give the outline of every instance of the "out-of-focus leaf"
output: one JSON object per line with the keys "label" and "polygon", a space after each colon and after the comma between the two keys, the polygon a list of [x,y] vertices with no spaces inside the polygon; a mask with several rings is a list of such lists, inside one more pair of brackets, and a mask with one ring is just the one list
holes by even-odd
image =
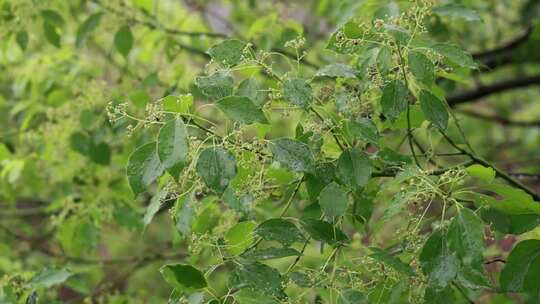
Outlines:
{"label": "out-of-focus leaf", "polygon": [[437,15],[447,17],[451,19],[462,19],[466,21],[480,21],[481,19],[477,12],[468,8],[461,4],[455,3],[449,3],[444,5],[438,6],[433,8],[433,13]]}
{"label": "out-of-focus leaf", "polygon": [[29,281],[28,285],[32,287],[40,287],[47,288],[64,283],[67,279],[73,275],[73,274],[69,269],[65,268],[44,268]]}
{"label": "out-of-focus leaf", "polygon": [[114,37],[114,44],[119,53],[126,57],[128,56],[133,46],[134,42],[134,40],[133,35],[129,26],[128,25],[124,25],[119,28]]}
{"label": "out-of-focus leaf", "polygon": [[91,15],[81,24],[77,31],[76,38],[76,45],[79,47],[83,45],[87,38],[98,26],[100,22],[103,15],[103,13],[99,12]]}

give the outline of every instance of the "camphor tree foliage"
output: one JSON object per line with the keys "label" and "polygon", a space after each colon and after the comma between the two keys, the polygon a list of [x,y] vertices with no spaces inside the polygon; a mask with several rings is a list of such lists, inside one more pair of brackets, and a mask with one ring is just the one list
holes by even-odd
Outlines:
{"label": "camphor tree foliage", "polygon": [[260,1],[152,0],[1,0],[0,5],[0,254],[0,303],[336,303],[540,303],[540,204],[538,176],[540,149],[539,91],[540,3],[534,0],[412,0],[408,1],[344,0]]}

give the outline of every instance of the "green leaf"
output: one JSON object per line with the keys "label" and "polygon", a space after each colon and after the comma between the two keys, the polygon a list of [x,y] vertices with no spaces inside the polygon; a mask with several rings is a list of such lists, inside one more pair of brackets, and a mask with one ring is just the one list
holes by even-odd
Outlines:
{"label": "green leaf", "polygon": [[384,24],[383,28],[394,38],[394,40],[400,44],[404,45],[408,43],[411,37],[410,33],[405,29],[399,26],[398,26],[391,24]]}
{"label": "green leaf", "polygon": [[204,95],[211,99],[216,100],[232,95],[234,82],[233,79],[229,73],[224,71],[219,71],[207,76],[200,76],[196,78],[196,83],[197,87],[201,90]]}
{"label": "green leaf", "polygon": [[47,9],[40,11],[41,16],[45,22],[46,22],[53,26],[58,27],[62,27],[65,23],[65,22],[62,16],[57,12],[53,10]]}
{"label": "green leaf", "polygon": [[536,0],[528,0],[522,7],[520,11],[521,18],[522,24],[533,24],[536,20],[537,22],[539,15],[540,17],[540,3]]}
{"label": "green leaf", "polygon": [[77,31],[76,38],[76,45],[77,47],[81,47],[84,43],[89,35],[97,28],[100,22],[103,15],[102,11],[91,15],[84,21],[78,29]]}
{"label": "green leaf", "polygon": [[198,174],[209,188],[221,195],[228,186],[230,182],[237,174],[236,159],[230,152],[223,148],[219,147],[213,147],[203,150],[200,154],[196,166],[196,170]]}
{"label": "green leaf", "polygon": [[453,20],[460,19],[467,21],[480,21],[481,19],[479,15],[475,11],[468,8],[461,4],[455,3],[450,3],[435,7],[432,10],[433,13],[437,15],[447,17]]}
{"label": "green leaf", "polygon": [[151,98],[148,93],[144,90],[140,89],[136,90],[134,90],[129,94],[129,98],[137,107],[141,108],[145,108],[146,105],[150,102]]}
{"label": "green leaf", "polygon": [[211,56],[213,60],[227,67],[232,67],[238,65],[242,61],[245,49],[247,44],[245,42],[235,39],[228,39],[217,44],[212,47],[206,52]]}
{"label": "green leaf", "polygon": [[208,206],[194,218],[194,222],[192,226],[193,232],[199,235],[204,234],[210,232],[215,228],[219,221],[222,215],[222,211],[217,205],[212,203]]}
{"label": "green leaf", "polygon": [[239,196],[234,192],[236,192],[232,187],[228,187],[225,191],[222,196],[223,202],[232,209],[237,212],[243,214],[247,214],[251,210],[253,201],[253,197],[250,193]]}
{"label": "green leaf", "polygon": [[56,27],[48,22],[44,22],[43,24],[43,28],[45,37],[49,43],[58,48],[62,47],[61,46],[61,38]]}
{"label": "green leaf", "polygon": [[540,280],[540,240],[532,239],[519,242],[513,249],[507,259],[500,276],[500,283],[502,291],[511,292],[524,292],[538,294],[540,291],[540,286],[538,283]]}
{"label": "green leaf", "polygon": [[314,286],[313,282],[313,278],[306,274],[307,273],[299,272],[296,271],[289,274],[289,276],[290,280],[294,282],[298,287],[306,288]]}
{"label": "green leaf", "polygon": [[326,77],[335,78],[339,77],[344,78],[356,78],[356,73],[359,72],[355,70],[350,66],[346,64],[340,63],[335,63],[333,64],[327,65],[321,68],[316,72],[315,76],[318,77]]}
{"label": "green leaf", "polygon": [[325,163],[317,164],[317,165],[313,173],[307,173],[305,176],[305,185],[307,189],[308,193],[310,197],[314,202],[318,197],[323,188],[334,180],[335,176],[335,168],[333,164],[329,162]]}
{"label": "green leaf", "polygon": [[347,209],[349,202],[348,194],[342,190],[340,186],[334,182],[332,182],[325,187],[319,194],[319,204],[325,215],[331,218],[338,217],[344,215]]}
{"label": "green leaf", "polygon": [[130,186],[135,195],[144,192],[147,186],[148,186],[163,174],[164,168],[159,160],[156,150],[156,142],[151,142],[140,147],[133,152],[129,158],[127,168],[127,174]]}
{"label": "green leaf", "polygon": [[313,98],[313,94],[311,86],[303,79],[299,78],[289,78],[284,81],[283,86],[283,95],[284,99],[290,102],[295,105],[306,108],[311,105]]}
{"label": "green leaf", "polygon": [[134,43],[134,39],[130,28],[128,25],[123,25],[125,26],[120,27],[116,33],[114,37],[114,44],[119,53],[126,57],[128,56],[132,48]]}
{"label": "green leaf", "polygon": [[385,116],[392,121],[399,117],[400,113],[405,111],[407,107],[408,101],[408,90],[404,83],[398,80],[394,80],[386,85],[383,89],[381,98],[381,102],[382,112]]}
{"label": "green leaf", "polygon": [[234,294],[234,298],[238,301],[239,304],[278,304],[279,302],[258,291],[249,289],[243,289],[238,292]]}
{"label": "green leaf", "polygon": [[65,268],[45,268],[29,280],[28,285],[33,288],[47,288],[64,283],[67,279],[73,275],[73,274],[69,269]]}
{"label": "green leaf", "polygon": [[70,139],[70,143],[71,149],[83,155],[87,156],[89,152],[91,142],[91,138],[86,134],[82,132],[75,132],[71,134]]}
{"label": "green leaf", "polygon": [[236,95],[241,96],[248,97],[257,107],[261,107],[265,104],[266,100],[266,94],[264,90],[254,76],[249,78],[245,79],[239,84]]}
{"label": "green leaf", "polygon": [[364,31],[357,22],[351,21],[347,21],[343,26],[333,33],[328,42],[327,48],[341,54],[351,54],[359,51],[362,46],[358,44],[350,43],[343,43],[337,40],[337,33],[343,33],[346,38],[354,39],[358,39],[362,37]]}
{"label": "green leaf", "polygon": [[296,242],[303,242],[305,238],[298,228],[290,222],[279,218],[271,219],[262,222],[254,231],[255,233],[264,239],[270,241],[277,241],[287,247]]}
{"label": "green leaf", "polygon": [[480,218],[472,211],[466,208],[461,208],[452,221],[448,229],[447,236],[448,247],[451,251],[456,253],[457,257],[460,258],[464,265],[471,266],[482,265],[483,261],[484,239],[484,226]]}
{"label": "green leaf", "polygon": [[18,32],[17,31],[16,38],[15,36],[16,41],[19,46],[23,51],[26,50],[27,47],[29,42],[29,36],[27,31],[23,30],[22,30]]}
{"label": "green leaf", "polygon": [[299,141],[287,138],[283,138],[270,141],[270,146],[274,159],[292,171],[301,172],[309,172],[314,170],[314,166],[315,160],[312,152],[308,145]]}
{"label": "green leaf", "polygon": [[175,288],[182,290],[187,288],[188,289],[201,289],[206,287],[207,283],[205,278],[203,274],[197,269],[190,265],[182,264],[168,264],[161,267],[160,270],[161,273],[166,282]]}
{"label": "green leaf", "polygon": [[415,51],[411,51],[408,56],[408,60],[409,66],[411,72],[418,81],[428,87],[431,87],[435,79],[435,68],[432,62],[427,56],[420,52]]}
{"label": "green leaf", "polygon": [[293,256],[299,256],[302,254],[294,248],[282,248],[268,247],[270,248],[258,249],[249,251],[242,255],[242,257],[248,260],[255,261],[265,260],[276,259]]}
{"label": "green leaf", "polygon": [[255,123],[255,122],[259,123],[268,124],[268,121],[265,116],[262,110],[253,103],[248,97],[236,96],[231,96],[220,99],[216,102],[216,106],[222,111],[231,119],[247,124]]}
{"label": "green leaf", "polygon": [[416,274],[411,267],[403,262],[398,258],[378,248],[371,247],[372,253],[370,257],[388,266],[389,266],[397,271],[409,276],[413,276]]}
{"label": "green leaf", "polygon": [[99,230],[92,222],[86,219],[73,216],[63,221],[62,225],[58,227],[57,235],[63,250],[67,255],[78,256],[91,254],[95,248],[99,239]]}
{"label": "green leaf", "polygon": [[188,142],[188,136],[185,124],[181,118],[177,118],[170,121],[161,127],[158,135],[157,148],[157,153],[162,165],[171,175],[177,181],[181,172],[188,162],[189,151]]}
{"label": "green leaf", "polygon": [[238,255],[244,252],[248,248],[250,247],[254,239],[252,235],[253,232],[257,226],[256,222],[249,221],[241,222],[230,228],[227,232],[224,237],[227,243],[227,248],[230,253],[234,255]]}
{"label": "green leaf", "polygon": [[352,189],[357,189],[366,185],[370,178],[372,173],[372,167],[367,154],[357,149],[354,148],[343,151],[337,162],[337,166],[336,175],[339,181]]}
{"label": "green leaf", "polygon": [[178,96],[169,95],[161,99],[162,104],[165,111],[173,112],[183,114],[189,113],[190,109],[193,104],[193,96],[190,94],[186,94]]}
{"label": "green leaf", "polygon": [[456,257],[449,252],[447,244],[442,232],[438,230],[431,235],[426,242],[423,247],[419,257],[420,265],[423,271],[428,276],[428,284],[438,289],[442,289],[449,285],[457,276],[459,266],[459,262]]}
{"label": "green leaf", "polygon": [[379,51],[377,55],[377,67],[380,73],[384,75],[388,73],[393,67],[393,62],[392,53],[390,48],[386,46],[384,46],[379,49]]}
{"label": "green leaf", "polygon": [[244,264],[238,265],[232,272],[229,282],[230,288],[244,289],[245,288],[263,293],[271,297],[275,297],[279,299],[285,299],[286,295],[283,290],[281,273],[275,269],[263,264],[255,262],[256,263]]}
{"label": "green leaf", "polygon": [[480,196],[480,204],[487,204],[492,207],[507,214],[517,215],[522,214],[536,214],[540,215],[540,204],[533,199],[530,195],[522,190],[506,184],[491,184],[483,186],[485,190],[491,191],[503,198],[498,200],[490,196]]}
{"label": "green leaf", "polygon": [[483,221],[496,231],[500,232],[504,234],[512,234],[517,235],[522,234],[531,230],[535,228],[540,225],[540,215],[532,214],[516,214],[518,215],[506,214],[493,208],[485,207],[480,210],[480,215]]}
{"label": "green leaf", "polygon": [[431,46],[431,49],[443,56],[453,63],[461,67],[473,68],[477,67],[471,55],[460,48],[460,47],[453,44],[445,43],[439,43]]}
{"label": "green leaf", "polygon": [[337,303],[340,304],[368,304],[369,302],[368,298],[361,292],[353,289],[348,289],[344,291],[343,291],[340,296]]}
{"label": "green leaf", "polygon": [[485,167],[481,165],[477,164],[475,164],[466,168],[467,173],[471,176],[475,178],[477,178],[485,182],[489,183],[493,182],[494,179],[496,175],[496,173],[494,169],[490,167]]}
{"label": "green leaf", "polygon": [[423,90],[420,94],[419,100],[422,111],[427,119],[437,127],[443,130],[447,129],[448,121],[448,112],[443,102],[434,95],[427,91]]}
{"label": "green leaf", "polygon": [[[425,291],[424,296],[424,300],[423,298],[425,304],[439,304],[456,303],[456,296],[452,287],[453,286],[448,286],[442,289],[435,288],[428,285]],[[509,302],[505,304],[510,304]]]}
{"label": "green leaf", "polygon": [[388,121],[384,124],[390,126],[393,130],[406,129],[410,123],[410,128],[419,128],[426,119],[424,114],[421,109],[420,105],[415,104],[409,106],[409,116],[406,111],[402,112],[398,118],[398,119],[393,122]]}
{"label": "green leaf", "polygon": [[150,201],[149,205],[147,207],[145,214],[143,218],[143,222],[144,226],[147,226],[152,220],[155,215],[160,209],[162,203],[166,198],[168,194],[168,193],[167,189],[163,188],[155,195],[154,195]]}
{"label": "green leaf", "polygon": [[89,158],[95,163],[97,164],[106,166],[110,164],[111,156],[111,151],[109,146],[107,143],[103,142],[96,143],[92,140],[91,139],[88,149],[89,147],[88,154]]}
{"label": "green leaf", "polygon": [[380,136],[378,130],[376,126],[371,119],[362,117],[353,121],[349,121],[346,126],[349,134],[362,141],[366,143],[370,143],[379,146],[379,140]]}
{"label": "green leaf", "polygon": [[186,238],[191,234],[193,221],[196,216],[196,205],[197,201],[195,197],[195,191],[191,191],[190,193],[184,195],[184,197],[178,198],[176,208],[177,212],[175,216],[175,227],[184,238]]}
{"label": "green leaf", "polygon": [[303,219],[302,224],[303,228],[307,231],[312,238],[316,240],[325,242],[332,246],[336,246],[344,244],[349,242],[348,237],[340,229],[325,221],[313,219]]}

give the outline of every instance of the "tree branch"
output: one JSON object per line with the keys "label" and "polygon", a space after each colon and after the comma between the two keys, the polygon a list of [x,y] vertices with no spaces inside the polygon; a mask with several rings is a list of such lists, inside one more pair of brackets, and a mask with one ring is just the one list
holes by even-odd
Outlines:
{"label": "tree branch", "polygon": [[526,186],[516,179],[498,168],[490,163],[478,157],[474,154],[458,146],[447,134],[440,130],[441,135],[445,138],[448,143],[456,149],[461,152],[468,156],[472,161],[483,166],[490,167],[495,171],[497,176],[505,180],[513,186],[522,190],[528,194],[536,201],[540,204],[540,195]]}
{"label": "tree branch", "polygon": [[480,87],[476,89],[455,94],[447,97],[448,104],[452,107],[459,104],[475,101],[487,96],[507,91],[526,87],[534,85],[540,85],[540,75],[534,75],[525,77],[502,81],[489,85]]}
{"label": "tree branch", "polygon": [[459,110],[460,113],[464,114],[473,118],[489,121],[500,124],[504,126],[525,127],[540,127],[540,121],[516,121],[502,116],[496,115],[491,115],[485,114],[470,110]]}
{"label": "tree branch", "polygon": [[481,63],[482,63],[482,70],[490,70],[503,65],[507,64],[512,63],[515,49],[516,49],[528,41],[531,35],[533,27],[529,26],[524,33],[509,42],[501,47],[479,53],[473,54],[473,58]]}

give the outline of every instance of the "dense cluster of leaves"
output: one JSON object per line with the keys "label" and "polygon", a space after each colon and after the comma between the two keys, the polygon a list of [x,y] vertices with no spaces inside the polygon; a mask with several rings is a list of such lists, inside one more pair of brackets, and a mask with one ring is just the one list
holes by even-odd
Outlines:
{"label": "dense cluster of leaves", "polygon": [[[9,38],[1,60],[15,76],[3,76],[0,100],[0,185],[1,223],[0,274],[0,303],[102,302],[107,303],[235,303],[513,303],[512,299],[534,303],[540,302],[540,240],[536,229],[540,220],[539,194],[482,157],[447,97],[458,84],[467,83],[485,67],[450,38],[448,22],[466,26],[482,22],[471,1],[343,1],[316,1],[320,14],[335,17],[331,34],[319,45],[306,39],[301,23],[280,23],[275,14],[249,20],[250,28],[227,36],[206,31],[199,21],[185,21],[202,32],[186,32],[164,25],[156,16],[158,1],[80,1],[50,5],[23,0],[1,2],[2,34]],[[493,236],[523,235],[509,253],[488,247]],[[539,7],[533,1],[524,3],[529,13],[522,21],[532,25]],[[242,18],[256,3],[233,5],[235,18]],[[191,71],[191,56],[201,56],[200,70]],[[104,68],[83,58],[101,56]],[[45,49],[33,46],[47,41]],[[55,49],[54,55],[40,54]],[[503,264],[493,271],[491,264]],[[165,9],[177,6],[167,2]]]}

